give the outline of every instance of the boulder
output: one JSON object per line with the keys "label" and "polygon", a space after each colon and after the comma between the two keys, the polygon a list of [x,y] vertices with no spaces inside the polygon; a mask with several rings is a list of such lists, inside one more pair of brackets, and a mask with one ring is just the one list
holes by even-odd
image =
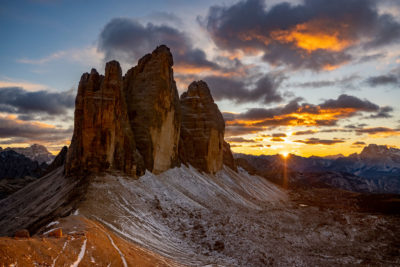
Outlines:
{"label": "boulder", "polygon": [[49,238],[50,237],[61,238],[63,236],[62,232],[62,228],[58,228],[56,229],[55,229],[48,233]]}
{"label": "boulder", "polygon": [[182,121],[180,141],[179,152],[180,158],[183,163],[191,165],[197,169],[209,173],[214,173],[221,169],[223,164],[223,149],[225,124],[222,115],[214,101],[207,85],[204,81],[198,81],[190,84],[188,90],[181,95],[180,100],[182,115]]}
{"label": "boulder", "polygon": [[30,236],[30,234],[28,230],[26,229],[23,229],[16,231],[14,235],[14,237],[19,238],[29,238]]}
{"label": "boulder", "polygon": [[129,70],[124,78],[124,90],[128,111],[130,125],[135,137],[137,149],[143,157],[145,168],[152,172],[157,174],[179,164],[178,153],[178,147],[181,123],[181,118],[179,102],[179,97],[173,75],[173,58],[168,47],[163,45],[156,48],[151,54],[147,54],[139,60],[138,65]]}

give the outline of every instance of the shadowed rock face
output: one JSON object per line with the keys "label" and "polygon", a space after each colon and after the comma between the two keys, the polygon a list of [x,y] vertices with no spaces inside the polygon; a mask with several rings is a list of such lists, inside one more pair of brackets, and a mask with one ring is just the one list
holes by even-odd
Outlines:
{"label": "shadowed rock face", "polygon": [[143,157],[146,168],[154,173],[159,173],[178,165],[178,146],[180,130],[180,113],[179,98],[172,71],[173,59],[168,47],[164,46],[159,46],[150,54],[146,55],[140,59],[137,66],[129,70],[124,78],[124,89],[127,105],[128,103],[128,113],[131,127],[135,136],[137,148]]}
{"label": "shadowed rock face", "polygon": [[85,171],[97,173],[111,169],[120,170],[131,176],[140,175],[143,171],[141,164],[141,158],[136,149],[134,137],[129,125],[126,106],[122,91],[122,87],[123,83],[121,69],[119,63],[115,61],[111,61],[106,64],[105,76],[99,75],[94,68],[90,74],[86,73],[82,75],[80,82],[76,99],[75,110],[75,119],[74,132],[67,158],[66,167],[66,171],[67,175]]}
{"label": "shadowed rock face", "polygon": [[180,158],[183,163],[190,164],[199,170],[210,173],[214,173],[221,169],[223,164],[223,149],[225,124],[222,115],[212,97],[209,89],[206,83],[202,81],[197,81],[189,85],[188,91],[182,94],[180,100],[182,112],[182,121],[180,147]]}
{"label": "shadowed rock face", "polygon": [[227,166],[232,169],[232,170],[237,171],[237,166],[231,150],[230,148],[230,144],[225,141],[224,140],[223,147],[223,164]]}

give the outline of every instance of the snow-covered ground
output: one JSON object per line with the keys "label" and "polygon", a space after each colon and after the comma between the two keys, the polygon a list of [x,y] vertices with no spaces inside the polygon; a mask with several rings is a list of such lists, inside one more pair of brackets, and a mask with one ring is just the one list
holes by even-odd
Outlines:
{"label": "snow-covered ground", "polygon": [[286,192],[273,184],[258,176],[251,176],[242,170],[236,173],[227,168],[214,175],[201,173],[190,167],[183,167],[171,169],[159,175],[147,173],[138,180],[129,178],[109,175],[94,178],[89,187],[85,200],[79,207],[79,214],[97,220],[123,237],[155,252],[183,264],[193,266],[219,265],[228,266],[264,266],[268,265],[289,266],[342,265],[362,263],[366,256],[376,262],[385,257],[382,249],[388,245],[381,241],[393,233],[386,231],[382,234],[385,219],[378,216],[355,214],[345,214],[329,210],[321,211],[314,207],[294,203],[288,199]]}

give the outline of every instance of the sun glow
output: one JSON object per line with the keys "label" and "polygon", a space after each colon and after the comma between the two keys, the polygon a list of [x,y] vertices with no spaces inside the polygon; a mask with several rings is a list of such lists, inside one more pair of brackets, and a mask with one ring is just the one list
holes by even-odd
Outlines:
{"label": "sun glow", "polygon": [[290,155],[289,154],[288,152],[281,152],[282,157],[286,158]]}

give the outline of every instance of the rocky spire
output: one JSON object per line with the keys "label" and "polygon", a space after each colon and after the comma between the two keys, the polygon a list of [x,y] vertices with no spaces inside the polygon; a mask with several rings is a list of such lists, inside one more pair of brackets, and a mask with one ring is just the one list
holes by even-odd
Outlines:
{"label": "rocky spire", "polygon": [[126,101],[128,105],[128,112],[131,128],[135,136],[137,147],[143,158],[146,168],[154,173],[159,173],[177,165],[179,163],[178,158],[178,145],[180,132],[181,120],[179,98],[172,71],[173,59],[168,47],[163,45],[158,47],[150,54],[146,55],[140,59],[137,66],[129,70],[124,78],[124,89]]}
{"label": "rocky spire", "polygon": [[82,75],[79,85],[76,99],[75,110],[75,119],[74,132],[67,158],[66,167],[66,175],[81,172],[100,172],[112,169],[119,170],[133,176],[139,175],[143,173],[143,165],[141,157],[139,153],[137,153],[133,134],[129,126],[126,104],[122,91],[123,80],[120,65],[116,60],[106,63],[105,76],[99,75],[97,71],[93,68],[90,74],[86,73]]}
{"label": "rocky spire", "polygon": [[199,170],[210,173],[214,173],[222,168],[223,162],[223,150],[225,123],[221,113],[214,102],[207,84],[203,81],[198,81],[190,84],[187,92],[183,93],[180,98],[182,113],[181,137],[179,150],[180,158],[183,163],[190,164]]}

